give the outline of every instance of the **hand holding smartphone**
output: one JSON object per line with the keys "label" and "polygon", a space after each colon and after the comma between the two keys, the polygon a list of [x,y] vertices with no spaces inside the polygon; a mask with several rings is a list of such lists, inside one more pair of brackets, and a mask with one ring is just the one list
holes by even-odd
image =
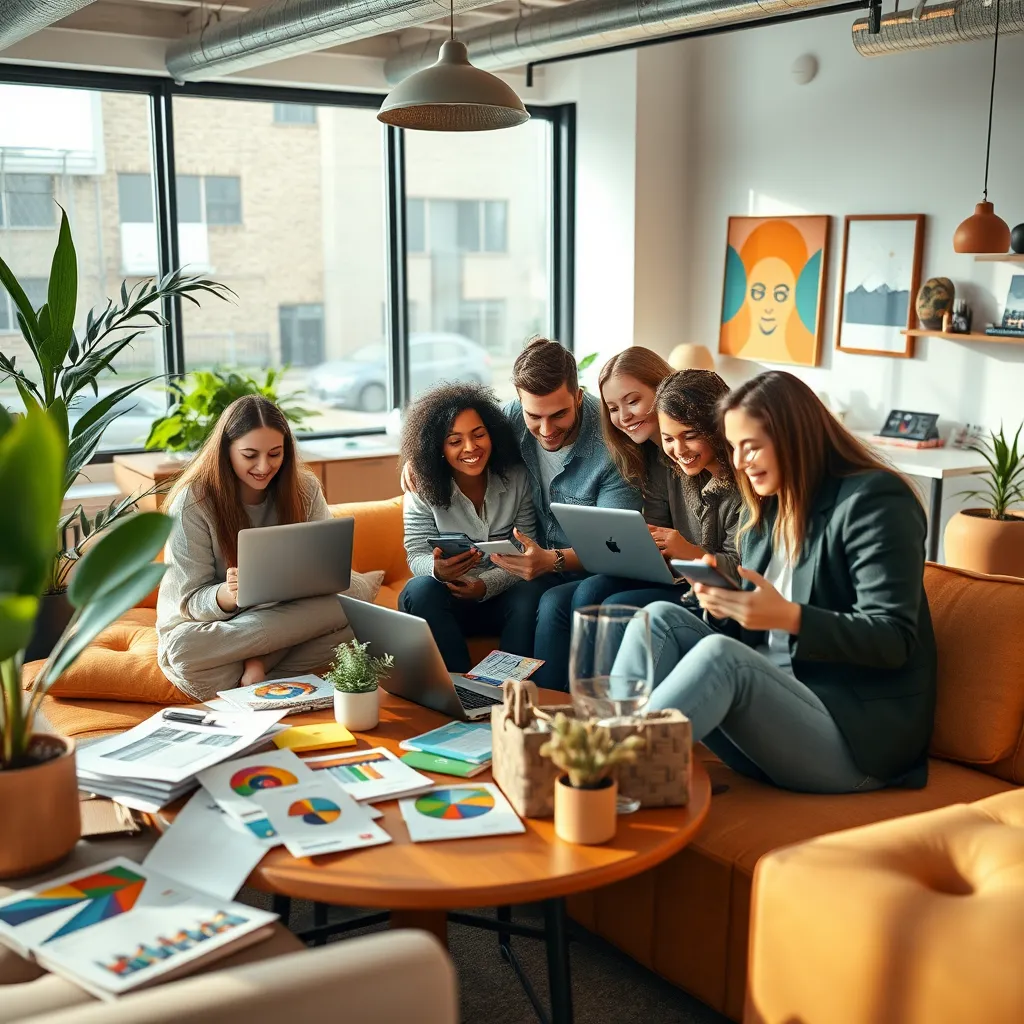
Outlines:
{"label": "hand holding smartphone", "polygon": [[714,566],[700,560],[688,560],[672,559],[669,563],[672,570],[692,583],[700,583],[707,586],[733,590],[741,589],[739,583]]}
{"label": "hand holding smartphone", "polygon": [[443,558],[450,559],[469,552],[475,546],[465,533],[441,533],[436,536],[427,538],[427,543],[433,548],[441,550]]}

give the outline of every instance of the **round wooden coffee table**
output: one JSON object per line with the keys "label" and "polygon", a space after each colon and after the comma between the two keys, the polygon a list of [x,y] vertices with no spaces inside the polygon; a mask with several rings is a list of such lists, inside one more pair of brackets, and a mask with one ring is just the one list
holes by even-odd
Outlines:
{"label": "round wooden coffee table", "polygon": [[[425,928],[444,939],[448,919],[497,931],[503,949],[516,966],[508,938],[514,934],[546,940],[553,1021],[563,1024],[572,1020],[567,927],[564,898],[634,876],[657,865],[685,847],[695,835],[710,809],[710,781],[700,762],[694,761],[689,806],[643,810],[619,818],[616,838],[602,846],[577,846],[556,838],[552,819],[525,819],[525,834],[412,844],[396,800],[376,804],[385,814],[378,822],[393,839],[388,845],[313,858],[294,859],[282,846],[269,852],[249,877],[247,884],[263,892],[324,903],[387,910],[393,926]],[[444,716],[382,692],[380,725],[370,732],[357,734],[360,749],[380,745],[400,755],[399,742],[445,723]],[[541,929],[510,923],[509,906],[540,901],[544,904],[545,926]],[[497,920],[452,913],[454,908],[500,908]],[[452,784],[492,780],[488,771],[467,780],[435,775],[435,780]],[[295,724],[331,719],[329,711],[292,718]],[[566,694],[540,690],[542,703],[564,703]],[[526,989],[543,1020],[546,1016],[528,985]]]}

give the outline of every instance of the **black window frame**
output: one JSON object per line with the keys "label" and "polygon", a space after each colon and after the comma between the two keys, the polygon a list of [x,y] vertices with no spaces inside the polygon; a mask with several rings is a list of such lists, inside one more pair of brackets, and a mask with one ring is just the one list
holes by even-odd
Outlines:
{"label": "black window frame", "polygon": [[[179,265],[177,227],[177,185],[174,154],[174,98],[189,97],[286,104],[378,109],[385,96],[379,94],[221,82],[177,83],[163,77],[7,64],[0,65],[0,83],[74,88],[108,92],[141,94],[149,98],[153,149],[152,159],[160,273]],[[531,117],[549,122],[552,129],[550,275],[550,306],[554,337],[574,352],[575,181],[576,105],[526,105]],[[405,158],[403,130],[386,125],[383,134],[387,273],[388,352],[392,382],[392,408],[404,408],[411,394],[408,376],[409,354],[408,297],[406,285]],[[162,310],[169,322],[164,334],[165,369],[170,379],[181,379],[188,371],[184,356],[184,339],[179,300],[170,300]],[[302,433],[302,440],[309,440],[384,433],[382,427]],[[114,456],[143,449],[105,450],[94,457],[93,462],[110,462]]]}

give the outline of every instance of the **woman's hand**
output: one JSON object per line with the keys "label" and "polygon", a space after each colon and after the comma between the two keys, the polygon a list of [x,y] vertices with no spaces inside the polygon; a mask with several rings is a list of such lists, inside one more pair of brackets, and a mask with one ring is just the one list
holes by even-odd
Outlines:
{"label": "woman's hand", "polygon": [[762,576],[748,569],[739,566],[738,571],[742,578],[754,583],[754,591],[736,591],[697,583],[693,588],[701,607],[717,618],[729,618],[737,622],[745,629],[753,631],[783,630],[793,635],[799,634],[801,619],[801,606],[784,598],[780,592]]}
{"label": "woman's hand", "polygon": [[238,609],[237,596],[238,585],[237,578],[238,571],[236,567],[229,567],[226,572],[226,581],[219,586],[216,596],[217,604],[226,612],[233,612]]}
{"label": "woman's hand", "polygon": [[649,530],[661,554],[667,559],[696,560],[704,554],[703,549],[693,544],[680,534],[677,530],[649,525]]}
{"label": "woman's hand", "polygon": [[494,554],[490,556],[491,562],[508,572],[524,580],[530,580],[553,571],[556,555],[554,551],[542,548],[533,540],[515,529],[513,533],[523,546],[523,552],[518,555],[506,555]]}
{"label": "woman's hand", "polygon": [[445,583],[447,587],[452,594],[461,599],[481,601],[486,595],[486,586],[483,580],[477,577],[465,577]]}
{"label": "woman's hand", "polygon": [[434,577],[444,582],[453,581],[463,576],[478,564],[483,556],[475,548],[447,559],[439,548],[433,548],[434,567],[433,572]]}

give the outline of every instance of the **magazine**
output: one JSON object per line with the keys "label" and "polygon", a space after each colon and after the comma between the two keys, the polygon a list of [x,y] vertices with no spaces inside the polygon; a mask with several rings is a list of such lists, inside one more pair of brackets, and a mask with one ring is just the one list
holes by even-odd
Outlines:
{"label": "magazine", "polygon": [[468,678],[500,686],[507,679],[522,680],[530,677],[544,662],[543,660],[516,655],[494,649],[484,659],[465,674]]}
{"label": "magazine", "polygon": [[269,937],[276,915],[203,893],[163,874],[123,858],[116,858],[45,883],[45,888],[23,891],[0,901],[0,940],[47,970],[65,977],[105,1000],[177,975]]}
{"label": "magazine", "polygon": [[334,685],[315,675],[302,675],[266,681],[248,686],[218,692],[218,696],[239,710],[263,711],[274,710],[287,714],[324,709],[333,706]]}

